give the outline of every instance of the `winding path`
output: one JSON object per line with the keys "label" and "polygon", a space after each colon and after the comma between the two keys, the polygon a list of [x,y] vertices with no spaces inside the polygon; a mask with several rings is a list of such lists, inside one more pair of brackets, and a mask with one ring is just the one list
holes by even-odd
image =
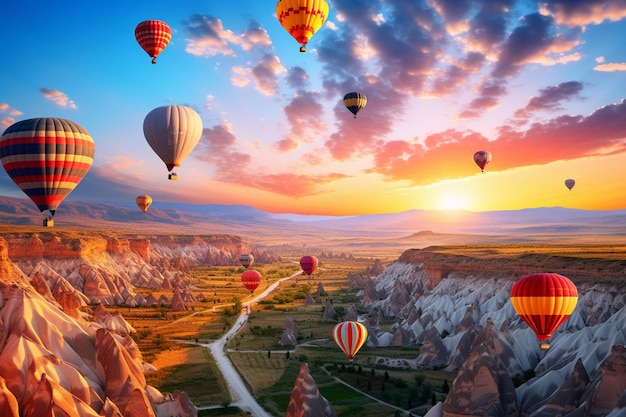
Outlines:
{"label": "winding path", "polygon": [[[263,299],[278,287],[280,283],[302,274],[299,272],[294,275],[277,280],[261,293],[257,295],[253,298],[243,303],[245,308],[238,317],[231,329],[219,339],[211,343],[205,344],[199,342],[199,345],[209,348],[227,384],[232,401],[230,405],[234,405],[256,417],[273,417],[260,405],[248,390],[244,382],[235,368],[225,353],[224,348],[228,340],[235,336],[241,329],[248,319],[249,309],[250,305]],[[213,408],[217,407],[198,407],[198,410]]]}

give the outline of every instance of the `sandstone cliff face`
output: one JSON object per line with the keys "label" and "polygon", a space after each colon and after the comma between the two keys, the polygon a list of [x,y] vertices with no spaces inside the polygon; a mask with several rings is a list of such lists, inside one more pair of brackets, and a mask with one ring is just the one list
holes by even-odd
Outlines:
{"label": "sandstone cliff face", "polygon": [[107,320],[105,312],[99,310],[97,315],[102,322],[87,321],[79,317],[72,317],[61,310],[59,304],[49,299],[51,292],[32,287],[26,276],[14,268],[8,257],[8,245],[0,238],[0,416],[73,416],[77,417],[120,416],[137,417],[141,416],[168,417],[174,415],[185,417],[197,417],[197,411],[184,393],[165,395],[146,384],[140,352],[131,338],[118,332],[112,328],[124,328],[124,332],[131,331],[121,318],[110,320],[106,327],[101,324]]}
{"label": "sandstone cliff face", "polygon": [[[243,252],[253,252],[249,245],[237,236],[168,236],[117,238],[102,236],[79,237],[46,233],[15,234],[5,236],[8,256],[20,270],[26,274],[41,294],[48,298],[52,295],[69,312],[79,315],[78,309],[85,304],[124,305],[130,306],[147,305],[146,301],[135,292],[135,288],[162,288],[167,285],[189,292],[191,283],[188,271],[190,265],[239,265],[238,256]],[[255,252],[255,257],[261,262],[274,260],[270,255]],[[184,308],[179,302],[175,308]]]}

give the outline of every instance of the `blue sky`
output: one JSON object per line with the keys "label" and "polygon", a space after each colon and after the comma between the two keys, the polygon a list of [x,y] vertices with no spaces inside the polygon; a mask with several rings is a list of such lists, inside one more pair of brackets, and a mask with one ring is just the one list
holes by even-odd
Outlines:
{"label": "blue sky", "polygon": [[[4,23],[0,28],[0,131],[19,120],[36,117],[63,117],[85,126],[96,142],[96,156],[89,174],[67,199],[82,201],[133,201],[136,195],[150,193],[156,207],[160,201],[249,205],[272,212],[330,215],[394,212],[412,209],[466,209],[478,211],[553,206],[598,209],[626,208],[626,190],[617,180],[626,174],[626,1],[513,1],[473,0],[391,1],[351,0],[330,1],[330,19],[312,39],[305,54],[275,19],[275,1],[197,1],[131,2],[10,1],[3,4]],[[176,103],[194,108],[202,117],[205,134],[178,171],[179,181],[168,181],[166,167],[145,142],[142,129],[144,116],[155,107]],[[146,18],[166,21],[173,29],[172,40],[153,66],[134,38],[134,27]],[[369,102],[355,120],[340,100],[349,91],[364,91]],[[483,175],[474,163],[472,153],[485,148],[495,156]],[[4,173],[0,178],[0,195],[22,196],[21,192]],[[570,176],[578,181],[570,193],[562,182]]]}

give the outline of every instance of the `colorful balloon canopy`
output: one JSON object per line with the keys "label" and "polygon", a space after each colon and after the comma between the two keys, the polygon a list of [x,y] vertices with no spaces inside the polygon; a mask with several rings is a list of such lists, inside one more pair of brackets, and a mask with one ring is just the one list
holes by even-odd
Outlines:
{"label": "colorful balloon canopy", "polygon": [[137,197],[136,198],[136,204],[144,214],[152,203],[152,198],[148,195],[141,195]]}
{"label": "colorful balloon canopy", "polygon": [[142,48],[152,59],[152,64],[156,64],[156,60],[158,56],[170,42],[172,35],[172,31],[168,24],[159,20],[145,20],[137,25],[135,29],[135,36],[137,41]]}
{"label": "colorful balloon canopy", "polygon": [[367,340],[368,334],[367,328],[361,323],[354,321],[346,321],[336,325],[333,330],[333,337],[336,343],[347,356],[349,361],[352,362],[355,356]]}
{"label": "colorful balloon canopy", "polygon": [[[179,167],[184,160],[196,146],[202,136],[203,124],[199,114],[189,107],[178,105],[169,105],[155,108],[145,116],[143,127],[144,135],[148,143],[154,151],[164,162],[169,172],[175,167]],[[168,178],[173,180],[178,178],[175,173],[170,172]]]}
{"label": "colorful balloon canopy", "polygon": [[258,271],[254,270],[247,270],[242,274],[241,279],[242,283],[246,289],[253,293],[260,283],[262,279],[262,275]]}
{"label": "colorful balloon canopy", "polygon": [[0,138],[0,159],[5,170],[12,179],[37,206],[41,212],[49,211],[51,219],[59,205],[87,174],[93,162],[95,151],[95,144],[89,133],[79,124],[65,119],[44,117],[20,121],[8,127]]}
{"label": "colorful balloon canopy", "polygon": [[276,15],[279,22],[288,33],[301,45],[300,52],[305,52],[307,44],[316,32],[323,26],[329,15],[329,4],[324,0],[278,0],[276,7]]}
{"label": "colorful balloon canopy", "polygon": [[318,265],[318,259],[314,256],[303,256],[300,260],[300,265],[303,271],[309,276],[313,274],[316,270]]}
{"label": "colorful balloon canopy", "polygon": [[241,264],[244,268],[247,268],[254,263],[254,258],[252,254],[242,254],[239,258],[239,260]]}
{"label": "colorful balloon canopy", "polygon": [[564,181],[566,187],[571,191],[575,184],[575,180],[573,179],[566,179],[565,182]]}
{"label": "colorful balloon canopy", "polygon": [[492,158],[492,156],[490,152],[486,151],[479,151],[475,152],[473,157],[476,164],[481,168],[481,172],[484,172],[484,169],[487,164],[491,162]]}
{"label": "colorful balloon canopy", "polygon": [[345,106],[354,116],[356,118],[357,113],[365,107],[367,103],[367,98],[364,93],[358,92],[351,92],[344,95],[343,102]]}
{"label": "colorful balloon canopy", "polygon": [[578,290],[571,280],[562,275],[554,273],[538,273],[521,277],[513,286],[511,290],[511,301],[515,310],[520,317],[535,333],[543,350],[549,348],[548,341],[553,333],[574,311],[578,298]]}

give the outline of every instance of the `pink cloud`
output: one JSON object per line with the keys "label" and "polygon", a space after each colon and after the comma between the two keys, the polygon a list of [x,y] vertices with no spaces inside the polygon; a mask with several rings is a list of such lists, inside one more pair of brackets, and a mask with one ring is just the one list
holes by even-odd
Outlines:
{"label": "pink cloud", "polygon": [[626,4],[622,1],[590,0],[581,1],[563,0],[549,0],[542,3],[541,12],[545,14],[552,14],[555,20],[559,25],[576,26],[586,26],[592,24],[600,24],[606,20],[611,21],[618,21],[626,17]]}
{"label": "pink cloud", "polygon": [[299,91],[297,95],[293,97],[291,101],[283,110],[286,116],[291,129],[286,138],[277,143],[277,148],[282,151],[288,151],[297,148],[300,144],[313,142],[327,131],[327,127],[323,115],[323,108],[320,102],[320,94],[315,92]]}
{"label": "pink cloud", "polygon": [[66,94],[58,90],[54,90],[45,88],[41,88],[40,91],[43,96],[47,99],[55,103],[59,106],[73,109],[77,109],[77,107],[73,100],[70,100]]}

